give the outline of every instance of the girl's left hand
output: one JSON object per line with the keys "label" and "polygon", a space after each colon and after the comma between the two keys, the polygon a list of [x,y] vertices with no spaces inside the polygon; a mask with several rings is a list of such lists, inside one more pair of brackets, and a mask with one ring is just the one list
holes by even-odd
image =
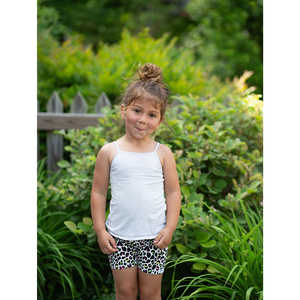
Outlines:
{"label": "girl's left hand", "polygon": [[154,241],[154,245],[159,248],[161,249],[165,249],[170,243],[172,239],[173,231],[166,227],[165,228],[161,230],[157,236]]}

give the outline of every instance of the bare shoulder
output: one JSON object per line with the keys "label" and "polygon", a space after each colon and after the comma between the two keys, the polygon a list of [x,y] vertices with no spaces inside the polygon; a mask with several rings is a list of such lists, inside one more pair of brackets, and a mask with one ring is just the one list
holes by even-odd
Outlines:
{"label": "bare shoulder", "polygon": [[98,152],[108,153],[115,149],[116,149],[116,147],[114,143],[112,142],[110,143],[108,143],[101,147],[100,151]]}
{"label": "bare shoulder", "polygon": [[159,157],[162,164],[162,166],[163,168],[166,164],[175,163],[174,155],[169,147],[163,144],[160,144],[157,150],[157,153]]}
{"label": "bare shoulder", "polygon": [[157,152],[162,154],[165,155],[172,155],[173,157],[173,154],[170,148],[167,146],[163,144],[159,144],[159,146],[157,150]]}
{"label": "bare shoulder", "polygon": [[97,160],[103,159],[107,159],[108,163],[110,164],[113,158],[117,152],[117,149],[114,143],[112,141],[111,143],[105,144],[100,150],[97,157]]}

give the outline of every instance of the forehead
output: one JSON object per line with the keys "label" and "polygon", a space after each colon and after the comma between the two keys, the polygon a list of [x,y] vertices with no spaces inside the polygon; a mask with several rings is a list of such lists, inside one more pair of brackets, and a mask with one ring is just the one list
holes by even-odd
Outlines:
{"label": "forehead", "polygon": [[135,106],[133,105],[139,106],[145,109],[155,111],[160,112],[160,106],[155,100],[155,99],[150,98],[152,99],[139,98],[132,102],[131,105]]}

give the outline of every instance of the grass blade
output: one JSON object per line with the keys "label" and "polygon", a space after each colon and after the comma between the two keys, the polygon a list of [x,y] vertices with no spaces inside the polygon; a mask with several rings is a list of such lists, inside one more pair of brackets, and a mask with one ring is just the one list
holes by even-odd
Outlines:
{"label": "grass blade", "polygon": [[246,293],[246,300],[250,300],[250,297],[252,290],[256,287],[252,287],[248,289]]}

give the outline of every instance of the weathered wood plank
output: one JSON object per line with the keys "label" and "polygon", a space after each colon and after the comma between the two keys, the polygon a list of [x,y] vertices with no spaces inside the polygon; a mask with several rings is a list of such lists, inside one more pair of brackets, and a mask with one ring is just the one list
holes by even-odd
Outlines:
{"label": "weathered wood plank", "polygon": [[[57,166],[57,162],[63,159],[63,137],[52,132],[47,132],[47,169],[55,172],[59,170],[59,167]],[[54,114],[63,112],[63,104],[59,97],[58,92],[54,91],[46,105],[46,109],[48,113],[52,113]],[[50,176],[50,174],[47,175]]]}
{"label": "weathered wood plank", "polygon": [[[102,92],[95,106],[95,114],[87,114],[87,104],[80,91],[77,93],[71,106],[71,113],[63,113],[63,104],[57,92],[54,90],[46,106],[47,112],[39,112],[39,102],[37,105],[37,130],[47,130],[47,169],[55,171],[59,169],[57,162],[63,159],[63,136],[52,133],[55,130],[66,129],[64,130],[73,129],[82,129],[91,126],[99,126],[99,118],[104,117],[100,112],[102,107],[107,106],[111,107],[112,106],[104,91]],[[37,148],[38,146],[37,154],[39,160],[39,137],[37,137]]]}
{"label": "weathered wood plank", "polygon": [[55,91],[54,91],[51,96],[46,105],[46,111],[49,112],[58,113],[62,113],[63,111],[63,104],[57,92]]}
{"label": "weathered wood plank", "polygon": [[[34,130],[34,160],[36,163],[39,159],[40,161],[40,134],[38,130]],[[39,102],[37,98],[35,98],[34,101],[34,112],[39,112],[40,108],[40,106]]]}
{"label": "weathered wood plank", "polygon": [[87,104],[85,100],[80,91],[78,91],[72,103],[71,102],[70,112],[73,113],[79,113],[83,114],[87,113]]}
{"label": "weathered wood plank", "polygon": [[102,92],[95,105],[94,109],[96,114],[100,113],[102,108],[106,106],[110,107],[111,109],[111,103],[108,98],[105,92]]}
{"label": "weathered wood plank", "polygon": [[43,113],[41,112],[37,114],[37,130],[55,130],[66,129],[64,130],[71,129],[81,129],[85,128],[89,126],[99,126],[99,118],[103,117],[103,114],[77,114],[67,113],[69,114],[61,113]]}

